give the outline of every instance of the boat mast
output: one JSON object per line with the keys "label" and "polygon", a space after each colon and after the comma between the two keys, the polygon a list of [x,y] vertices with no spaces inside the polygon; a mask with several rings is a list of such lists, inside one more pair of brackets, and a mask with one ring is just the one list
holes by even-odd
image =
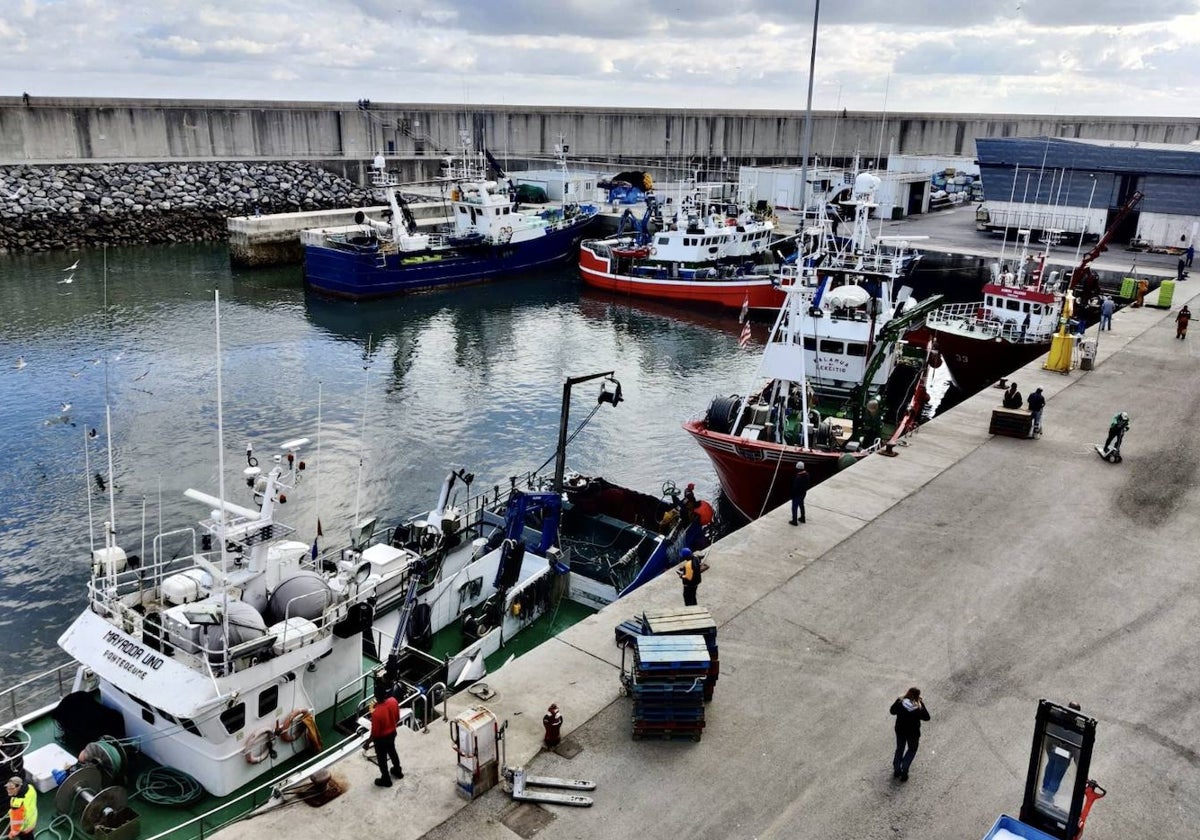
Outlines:
{"label": "boat mast", "polygon": [[229,643],[228,597],[227,574],[226,525],[227,519],[225,485],[223,427],[221,360],[221,348],[219,310],[219,288],[214,293],[216,350],[217,421],[218,443],[218,488],[220,503],[218,507],[219,511],[221,566],[221,577],[223,638],[228,651]]}
{"label": "boat mast", "polygon": [[[802,144],[801,188],[803,193],[801,227],[807,226],[808,204],[808,163],[811,146],[812,130],[812,107],[820,0],[815,0],[810,56],[805,120]],[[803,353],[801,353],[801,415],[802,445],[805,449],[809,448],[807,390],[807,385]],[[803,254],[799,256],[801,263],[799,277],[803,278],[807,256]],[[788,295],[799,294],[795,285]],[[798,278],[797,283],[803,282]]]}

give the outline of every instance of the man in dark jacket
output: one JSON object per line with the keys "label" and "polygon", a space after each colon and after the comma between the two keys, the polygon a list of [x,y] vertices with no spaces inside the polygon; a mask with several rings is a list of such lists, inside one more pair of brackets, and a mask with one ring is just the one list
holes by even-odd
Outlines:
{"label": "man in dark jacket", "polygon": [[921,721],[930,721],[930,715],[925,707],[918,688],[912,687],[903,696],[896,699],[889,709],[891,715],[896,716],[895,731],[897,744],[893,762],[894,777],[907,782],[909,768],[918,749],[920,736]]}
{"label": "man in dark jacket", "polygon": [[810,483],[809,476],[802,461],[798,461],[796,465],[796,471],[793,479],[791,496],[792,500],[792,512],[790,524],[795,525],[806,522],[805,499]]}
{"label": "man in dark jacket", "polygon": [[1027,403],[1032,419],[1030,437],[1040,436],[1042,432],[1042,415],[1046,402],[1041,386],[1028,397]]}

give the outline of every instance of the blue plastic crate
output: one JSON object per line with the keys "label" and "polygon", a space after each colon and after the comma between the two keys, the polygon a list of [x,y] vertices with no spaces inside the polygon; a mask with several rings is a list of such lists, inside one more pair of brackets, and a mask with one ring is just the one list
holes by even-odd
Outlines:
{"label": "blue plastic crate", "polygon": [[1001,815],[996,822],[982,840],[1010,840],[1014,837],[1024,840],[1057,840],[1054,837],[1019,820],[1008,815]]}

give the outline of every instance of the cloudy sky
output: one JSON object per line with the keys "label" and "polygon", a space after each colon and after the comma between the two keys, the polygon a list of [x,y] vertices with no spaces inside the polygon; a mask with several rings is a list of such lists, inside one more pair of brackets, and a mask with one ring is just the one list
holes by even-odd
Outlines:
{"label": "cloudy sky", "polygon": [[[238,0],[0,0],[0,94],[256,99],[505,104],[803,109],[814,0]],[[1172,116],[1200,116],[1200,0],[824,0],[821,11],[814,105],[820,109]]]}

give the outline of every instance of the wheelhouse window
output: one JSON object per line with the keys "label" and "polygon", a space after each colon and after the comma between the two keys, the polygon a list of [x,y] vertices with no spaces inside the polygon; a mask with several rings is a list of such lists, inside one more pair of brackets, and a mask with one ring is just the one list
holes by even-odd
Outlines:
{"label": "wheelhouse window", "polygon": [[830,340],[820,340],[820,348],[821,352],[833,354],[843,354],[845,351],[845,346],[843,342]]}
{"label": "wheelhouse window", "polygon": [[258,699],[258,717],[263,718],[275,711],[278,707],[278,685],[273,685],[260,692]]}
{"label": "wheelhouse window", "polygon": [[805,350],[812,351],[816,351],[816,339],[812,337],[805,337],[803,340],[803,345]]}
{"label": "wheelhouse window", "polygon": [[1006,309],[1013,311],[1019,311],[1020,307],[1020,302],[1013,300],[1007,300],[1006,303]]}
{"label": "wheelhouse window", "polygon": [[220,715],[220,720],[228,734],[233,734],[244,728],[246,720],[246,709],[244,701],[224,711]]}
{"label": "wheelhouse window", "polygon": [[862,343],[851,342],[847,344],[847,355],[854,357],[865,357],[867,354],[867,344]]}

